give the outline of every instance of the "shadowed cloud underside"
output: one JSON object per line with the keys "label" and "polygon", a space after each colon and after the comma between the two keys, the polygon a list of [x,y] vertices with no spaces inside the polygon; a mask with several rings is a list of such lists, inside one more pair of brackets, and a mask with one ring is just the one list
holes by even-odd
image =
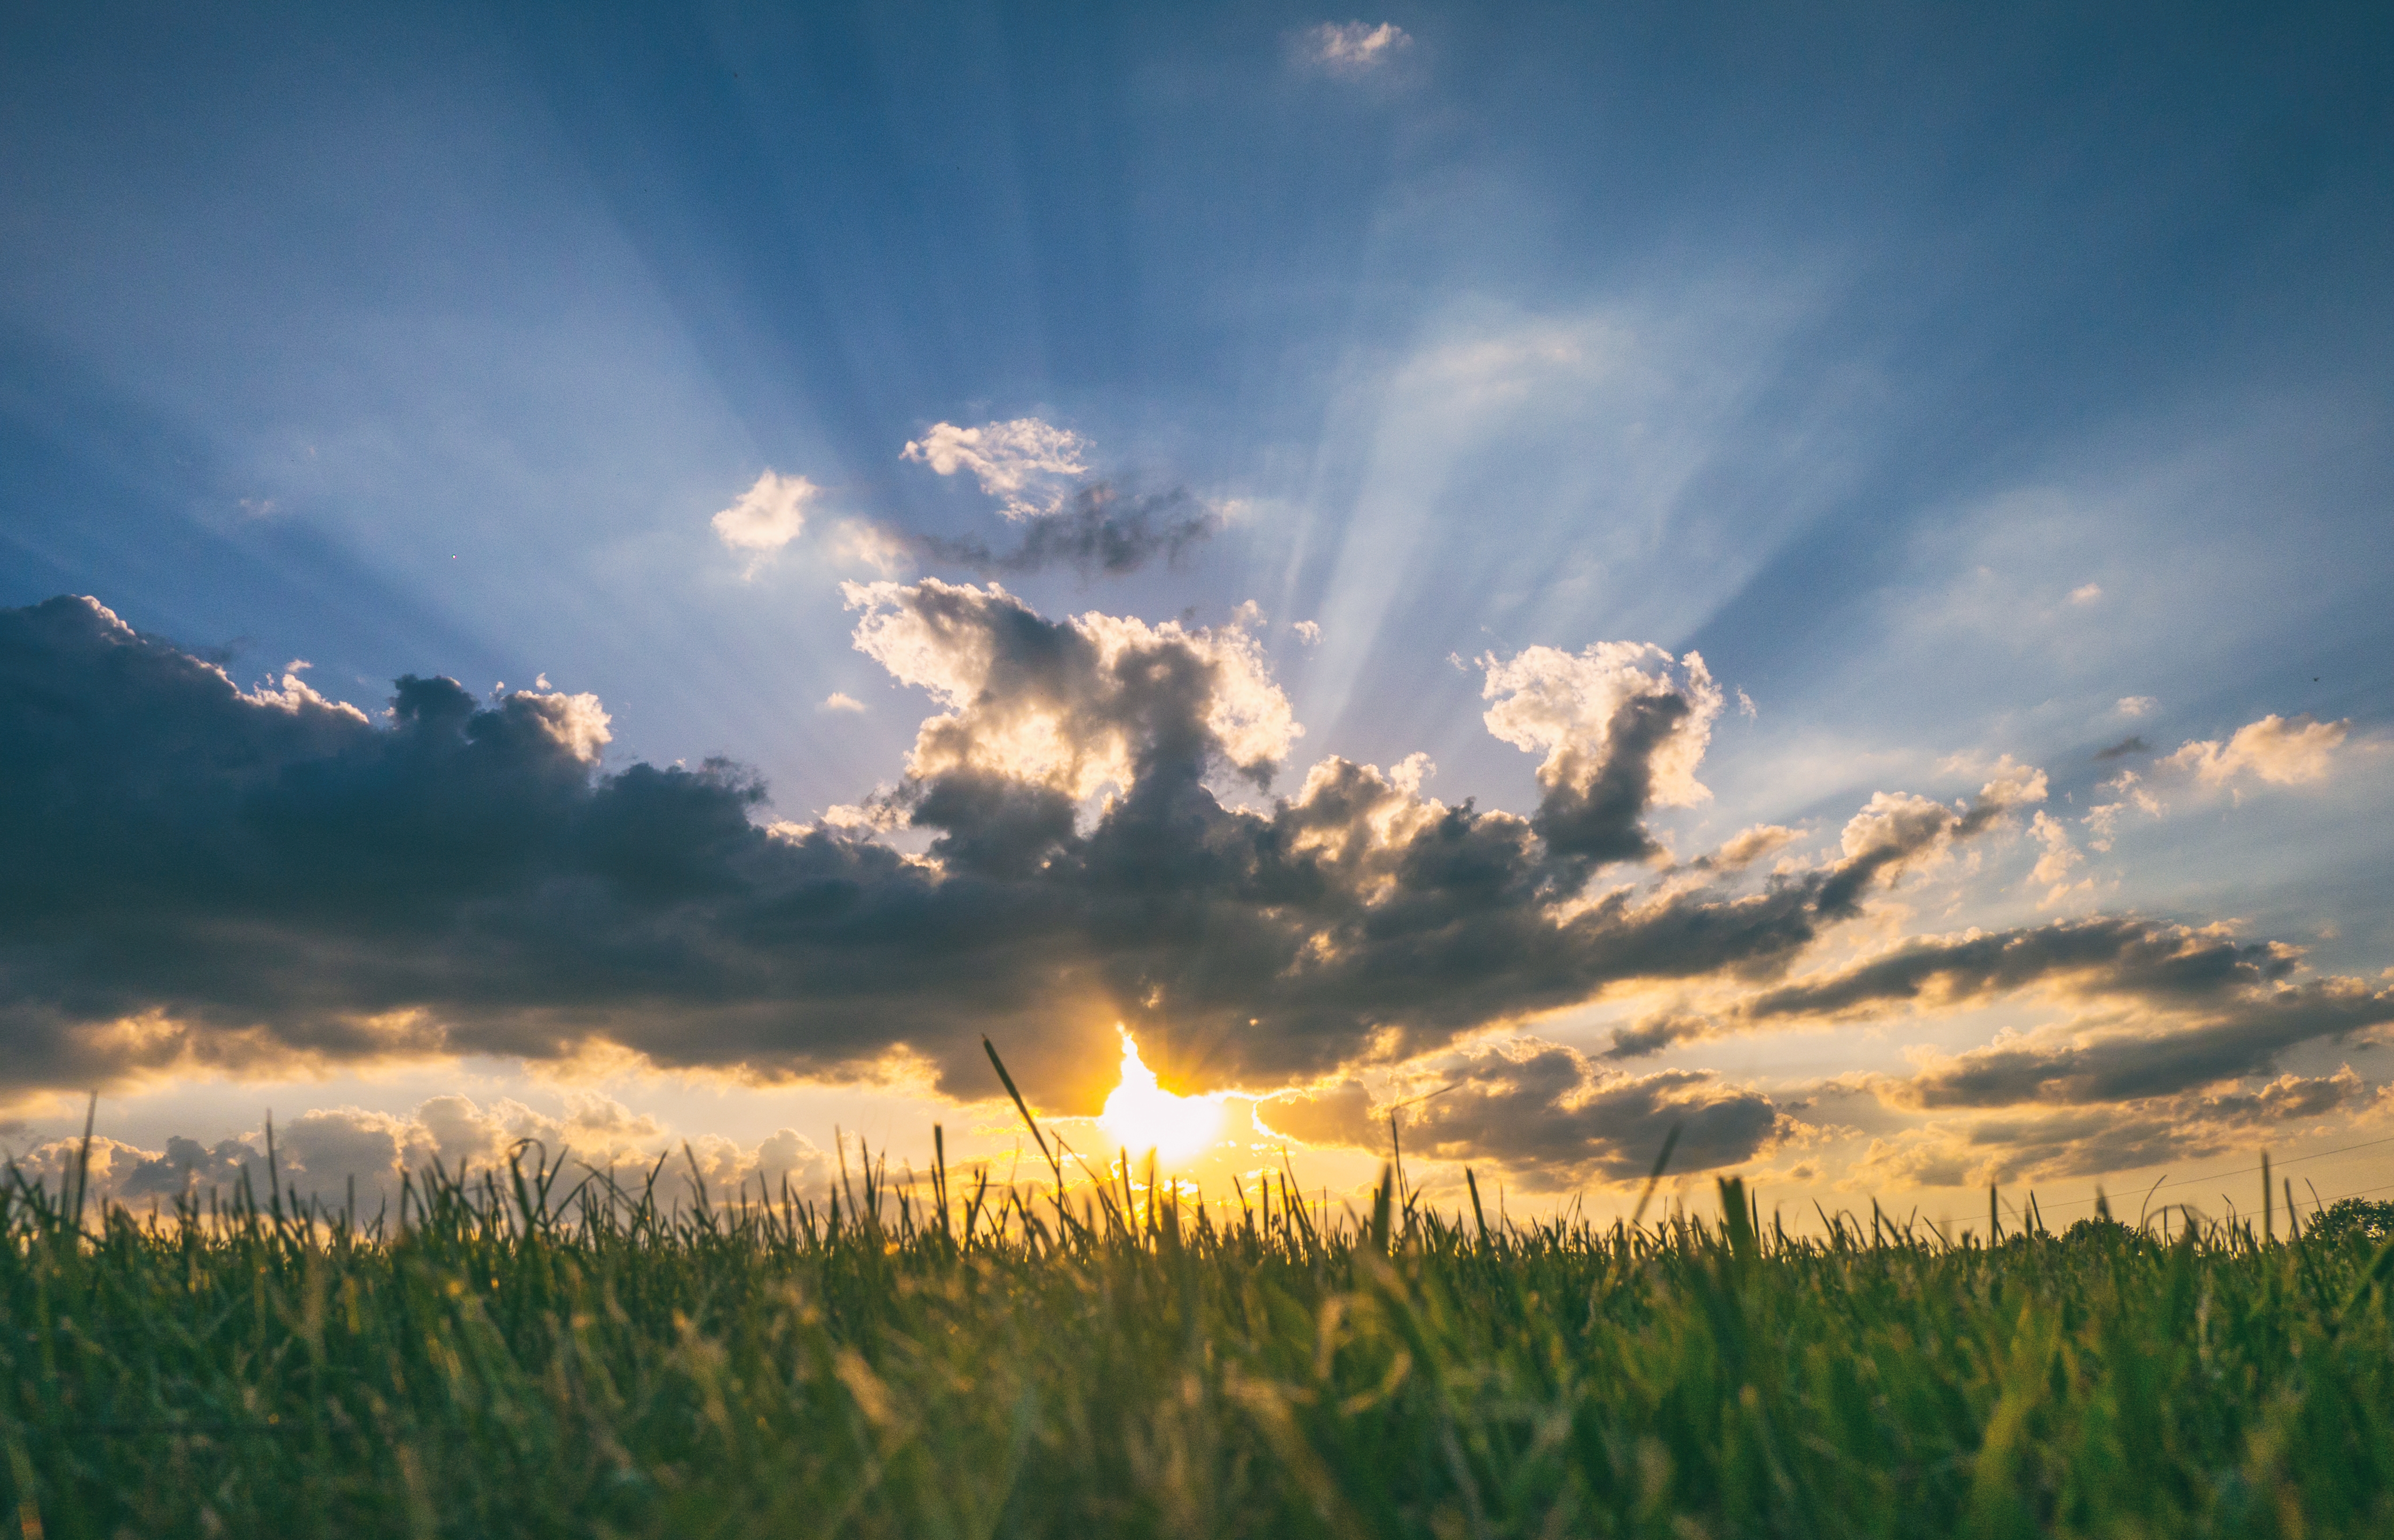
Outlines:
{"label": "shadowed cloud underside", "polygon": [[[1303,732],[1250,633],[1104,614],[1049,619],[1000,588],[926,581],[848,586],[857,648],[937,703],[905,763],[873,795],[811,823],[764,821],[765,787],[734,766],[601,768],[609,718],[594,697],[521,691],[480,700],[448,678],[402,678],[378,718],[315,691],[296,674],[245,692],[219,667],[130,629],[96,601],[64,597],[0,616],[0,840],[14,853],[0,981],[8,1092],[138,1081],[166,1070],[356,1063],[469,1052],[559,1061],[600,1047],[760,1079],[867,1077],[911,1060],[960,1098],[982,1092],[981,1033],[1003,1040],[1029,1092],[1052,1109],[1091,1113],[1112,1082],[1117,1021],[1180,1084],[1271,1096],[1259,1112],[1279,1133],[1369,1148],[1399,1090],[1440,1086],[1404,1113],[1424,1153],[1611,1180],[1631,1177],[1675,1125],[1690,1169],[1740,1163],[1810,1127],[1770,1096],[1698,1068],[1632,1073],[1559,1045],[1481,1034],[1616,994],[1676,991],[1687,1005],[1620,1032],[1609,1062],[1735,1033],[1823,1027],[1897,1010],[2027,1000],[2063,1013],[2054,1028],[1932,1060],[1868,1087],[1889,1109],[2155,1107],[2210,1092],[2212,1118],[2319,1111],[2359,1094],[2352,1079],[2291,1080],[2243,1108],[2216,1092],[2304,1044],[2347,1040],[2394,1019],[2394,994],[2352,979],[2302,979],[2295,949],[2122,915],[2068,919],[1997,934],[1915,938],[1857,963],[1809,967],[1821,943],[1915,866],[1941,862],[2046,797],[2043,772],[2006,762],[1965,803],[1880,792],[1817,855],[1755,869],[1790,833],[1756,829],[1685,862],[1672,859],[1648,817],[1709,796],[1696,775],[1723,696],[1700,658],[1623,642],[1483,658],[1488,730],[1542,758],[1529,817],[1427,797],[1419,760],[1388,770],[1325,757],[1258,807]],[[2272,722],[2253,738],[2309,757],[2328,728]],[[2198,776],[2234,750],[2183,751]]]}

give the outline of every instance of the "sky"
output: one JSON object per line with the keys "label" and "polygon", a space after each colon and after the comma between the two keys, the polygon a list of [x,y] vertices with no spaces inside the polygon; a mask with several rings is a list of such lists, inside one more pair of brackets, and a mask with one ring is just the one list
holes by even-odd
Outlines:
{"label": "sky", "polygon": [[2393,20],[2366,7],[1420,7],[964,6],[20,7],[0,56],[0,1140],[33,1170],[56,1173],[95,1093],[100,1185],[136,1202],[258,1169],[271,1114],[279,1180],[383,1192],[406,1165],[491,1161],[525,1138],[614,1171],[668,1154],[717,1182],[824,1182],[858,1136],[899,1163],[1017,1161],[1024,1145],[981,1042],[1089,1159],[1152,1142],[1214,1195],[1269,1168],[1337,1199],[1373,1179],[1395,1127],[1416,1178],[1452,1195],[1468,1165],[1522,1211],[1629,1207],[1672,1132],[1675,1191],[1742,1173],[1773,1204],[1984,1217],[1987,1187],[2068,1218],[2109,1193],[2249,1210],[2262,1150],[2318,1198],[2394,1191],[2394,605]]}

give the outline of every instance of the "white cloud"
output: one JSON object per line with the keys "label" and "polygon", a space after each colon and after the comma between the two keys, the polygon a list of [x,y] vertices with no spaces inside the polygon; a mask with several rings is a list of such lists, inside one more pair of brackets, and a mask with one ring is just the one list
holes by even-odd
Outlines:
{"label": "white cloud", "polygon": [[1393,23],[1384,21],[1375,26],[1355,20],[1343,23],[1322,23],[1304,33],[1305,57],[1309,62],[1333,73],[1360,74],[1385,65],[1412,45],[1412,37]]}
{"label": "white cloud", "polygon": [[1108,783],[1128,788],[1143,717],[1128,706],[1152,681],[1144,665],[1162,655],[1184,655],[1202,662],[1211,675],[1203,720],[1230,764],[1244,770],[1279,762],[1302,731],[1253,636],[1238,626],[1191,630],[1171,621],[1161,625],[1093,612],[1063,623],[1072,644],[1043,661],[1035,690],[1017,661],[1001,656],[996,638],[1021,607],[1002,586],[953,586],[929,578],[916,585],[847,583],[842,589],[848,607],[862,611],[853,643],[903,683],[926,689],[951,710],[922,724],[909,772],[923,778],[967,767],[1059,787],[1085,798]]}
{"label": "white cloud", "polygon": [[1003,512],[1010,519],[1029,519],[1056,506],[1053,493],[1044,501],[1034,500],[1030,493],[1059,479],[1086,475],[1089,441],[1077,433],[1032,416],[965,428],[943,421],[936,424],[919,440],[907,442],[901,458],[925,464],[941,477],[969,470],[988,495],[1004,499]]}
{"label": "white cloud", "polygon": [[2065,824],[2040,809],[2034,815],[2031,833],[2045,847],[2030,875],[2031,886],[2042,886],[2045,890],[2038,902],[2041,908],[2059,903],[2078,889],[2091,889],[2091,881],[2072,885],[2070,875],[2084,860]]}
{"label": "white cloud", "polygon": [[844,692],[834,691],[825,698],[819,709],[828,711],[861,713],[866,709],[863,704]]}
{"label": "white cloud", "polygon": [[2091,582],[2072,590],[2069,596],[2071,602],[2081,606],[2094,603],[2103,597],[2103,590],[2099,585]]}
{"label": "white cloud", "polygon": [[597,764],[603,746],[612,741],[611,717],[594,692],[578,693],[519,691],[509,699],[520,703],[537,717],[543,729],[554,740],[585,764]]}
{"label": "white cloud", "polygon": [[2221,786],[2245,771],[2274,784],[2294,784],[2322,780],[2329,772],[2331,757],[2348,734],[2349,721],[2321,722],[2304,716],[2289,720],[2273,714],[2240,728],[2224,746],[2216,741],[2191,741],[2159,763],[2164,769],[2190,770],[2204,783]]}
{"label": "white cloud", "polygon": [[1664,806],[1690,806],[1711,796],[1694,777],[1724,699],[1700,655],[1692,652],[1680,661],[1653,644],[1600,641],[1575,655],[1548,646],[1532,646],[1511,659],[1483,656],[1483,698],[1496,702],[1482,717],[1495,737],[1529,752],[1546,751],[1538,777],[1548,785],[1591,777],[1608,762],[1611,733],[1624,707],[1638,700],[1678,696],[1686,704],[1665,729],[1649,758],[1652,800]]}
{"label": "white cloud", "polygon": [[1322,629],[1318,623],[1310,620],[1293,623],[1292,629],[1301,643],[1309,646],[1318,645],[1322,638]]}
{"label": "white cloud", "polygon": [[2150,714],[2157,709],[2159,703],[2155,697],[2138,695],[2121,697],[2115,704],[2115,711],[2124,717],[2139,717]]}
{"label": "white cloud", "polygon": [[715,513],[710,523],[726,546],[749,556],[748,572],[753,574],[765,560],[798,536],[804,526],[806,507],[820,496],[822,490],[803,476],[783,476],[769,468],[731,506]]}
{"label": "white cloud", "polygon": [[887,576],[896,574],[909,564],[910,551],[903,538],[871,520],[852,519],[840,520],[830,542],[835,558],[846,565],[869,567]]}

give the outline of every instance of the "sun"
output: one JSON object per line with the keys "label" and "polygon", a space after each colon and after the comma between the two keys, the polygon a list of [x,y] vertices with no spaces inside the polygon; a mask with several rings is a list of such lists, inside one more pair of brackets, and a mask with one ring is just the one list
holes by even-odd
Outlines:
{"label": "sun", "polygon": [[1098,1122],[1115,1144],[1138,1155],[1152,1148],[1161,1162],[1171,1163],[1188,1159],[1216,1141],[1222,1125],[1222,1109],[1217,1097],[1182,1097],[1161,1089],[1153,1072],[1142,1062],[1137,1044],[1127,1030],[1117,1026],[1123,1041],[1120,1083],[1109,1096]]}

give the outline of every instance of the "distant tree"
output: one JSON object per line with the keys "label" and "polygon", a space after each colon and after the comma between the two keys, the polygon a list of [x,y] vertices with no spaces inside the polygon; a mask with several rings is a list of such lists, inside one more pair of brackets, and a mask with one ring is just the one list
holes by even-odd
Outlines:
{"label": "distant tree", "polygon": [[2304,1223],[2305,1237],[2330,1244],[2339,1244],[2348,1236],[2360,1235],[2374,1244],[2394,1238],[2394,1202],[2345,1198],[2332,1204]]}

